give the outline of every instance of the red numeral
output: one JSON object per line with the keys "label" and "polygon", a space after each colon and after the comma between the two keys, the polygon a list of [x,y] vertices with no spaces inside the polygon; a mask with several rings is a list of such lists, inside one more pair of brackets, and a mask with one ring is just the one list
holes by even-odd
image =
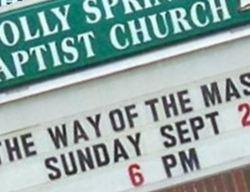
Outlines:
{"label": "red numeral", "polygon": [[241,121],[243,126],[245,127],[250,126],[250,104],[246,103],[244,103],[240,105],[238,109],[239,111],[243,113],[243,115]]}
{"label": "red numeral", "polygon": [[131,182],[132,182],[133,186],[137,187],[141,186],[144,182],[144,177],[142,173],[140,171],[141,167],[140,169],[140,165],[136,164],[133,164],[129,166],[128,170]]}

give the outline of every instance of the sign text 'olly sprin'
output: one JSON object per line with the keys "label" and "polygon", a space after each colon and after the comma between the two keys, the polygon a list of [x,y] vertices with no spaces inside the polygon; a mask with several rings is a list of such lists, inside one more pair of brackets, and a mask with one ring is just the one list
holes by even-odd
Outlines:
{"label": "sign text 'olly sprin'", "polygon": [[246,11],[240,11],[240,3],[236,0],[193,0],[189,1],[169,0],[114,0],[108,1],[104,0],[100,1],[94,0],[71,0],[59,1],[55,1],[35,4],[31,6],[14,11],[7,12],[0,15],[0,86],[1,90],[36,80],[46,79],[50,77],[60,75],[72,71],[89,67],[107,61],[133,54],[159,46],[171,44],[200,35],[244,24],[250,21],[250,12]]}

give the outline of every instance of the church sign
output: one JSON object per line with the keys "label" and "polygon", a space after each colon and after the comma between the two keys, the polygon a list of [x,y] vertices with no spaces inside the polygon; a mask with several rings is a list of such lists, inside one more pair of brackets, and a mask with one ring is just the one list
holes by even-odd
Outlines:
{"label": "church sign", "polygon": [[81,69],[85,69],[102,64],[112,60],[115,60],[159,47],[173,44],[199,36],[228,29],[250,23],[249,0],[191,0],[187,1],[169,0],[112,0],[108,1],[104,0],[99,1],[95,0],[55,0],[53,1],[39,2],[28,6],[11,10],[0,13],[0,91],[21,85],[61,75]]}

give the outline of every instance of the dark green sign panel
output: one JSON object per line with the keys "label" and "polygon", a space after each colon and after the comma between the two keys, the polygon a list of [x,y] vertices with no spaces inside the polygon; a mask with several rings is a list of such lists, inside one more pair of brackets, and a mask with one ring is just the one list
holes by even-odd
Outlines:
{"label": "dark green sign panel", "polygon": [[[108,61],[135,54],[161,46],[165,46],[206,34],[250,23],[250,11],[244,11],[240,10],[240,1],[236,0],[55,0],[36,4],[23,8],[0,14],[0,91],[16,86],[65,74],[76,70],[83,69],[101,64]],[[245,3],[249,0],[241,0]]]}

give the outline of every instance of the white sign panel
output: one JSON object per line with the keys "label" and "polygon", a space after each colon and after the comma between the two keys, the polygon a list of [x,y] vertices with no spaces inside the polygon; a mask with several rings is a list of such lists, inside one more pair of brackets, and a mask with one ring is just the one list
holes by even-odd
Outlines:
{"label": "white sign panel", "polygon": [[[11,103],[2,106],[0,120],[0,170],[1,192],[44,192],[51,191],[55,192],[108,191],[146,191],[158,189],[248,164],[250,159],[250,98],[250,67],[248,53],[245,49],[246,38],[238,41],[186,55],[167,62],[162,60],[160,63],[126,72],[85,84],[72,86],[64,89]],[[226,60],[231,53],[232,59]],[[100,93],[95,96],[93,92]]]}

